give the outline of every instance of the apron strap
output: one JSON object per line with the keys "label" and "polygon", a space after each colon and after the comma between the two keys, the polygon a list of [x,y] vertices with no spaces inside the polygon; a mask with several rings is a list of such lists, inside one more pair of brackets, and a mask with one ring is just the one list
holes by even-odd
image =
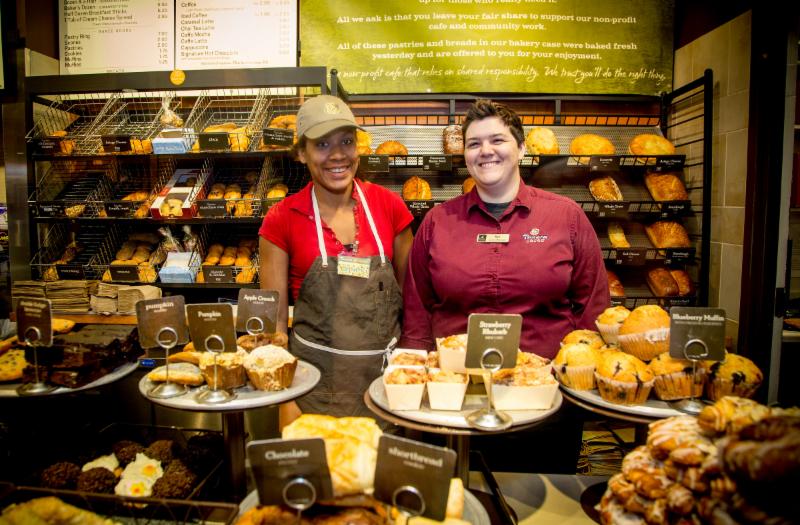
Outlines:
{"label": "apron strap", "polygon": [[315,224],[319,249],[321,257],[322,266],[327,268],[328,264],[327,257],[327,253],[324,242],[318,203],[313,186],[311,189],[312,204],[314,213]]}
{"label": "apron strap", "polygon": [[343,350],[330,347],[309,341],[298,334],[296,330],[292,330],[292,334],[297,340],[299,342],[305,346],[319,350],[341,355],[358,356],[369,356],[385,354],[397,343],[397,339],[393,338],[387,346],[388,348],[372,350]]}
{"label": "apron strap", "polygon": [[376,228],[369,206],[359,185],[355,179],[353,181],[362,203],[371,230],[376,243],[378,247],[382,265],[386,265],[386,258],[384,249]]}

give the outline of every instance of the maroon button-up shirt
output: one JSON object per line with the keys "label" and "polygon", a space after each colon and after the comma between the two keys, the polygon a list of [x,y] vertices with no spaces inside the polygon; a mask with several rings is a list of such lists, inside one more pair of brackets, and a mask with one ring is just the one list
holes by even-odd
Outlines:
{"label": "maroon button-up shirt", "polygon": [[[607,277],[597,236],[581,208],[573,200],[522,184],[517,195],[498,221],[489,213],[475,190],[435,207],[426,215],[414,239],[404,286],[404,317],[401,347],[434,350],[434,338],[466,332],[469,313],[515,313],[523,315],[520,349],[551,358],[558,352],[560,339],[571,330],[581,328],[595,329],[594,320],[610,303]],[[508,234],[508,242],[476,242],[480,234]]]}

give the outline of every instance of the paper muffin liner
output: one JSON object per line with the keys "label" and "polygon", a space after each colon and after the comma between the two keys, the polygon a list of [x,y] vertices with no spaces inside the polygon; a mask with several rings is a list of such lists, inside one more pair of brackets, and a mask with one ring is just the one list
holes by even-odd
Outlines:
{"label": "paper muffin liner", "polygon": [[618,335],[618,341],[623,351],[636,357],[643,361],[650,361],[658,355],[669,351],[669,337],[670,333],[669,328],[660,328],[634,334],[622,334]]}
{"label": "paper muffin liner", "polygon": [[607,344],[612,345],[617,345],[618,343],[619,330],[622,325],[618,323],[610,324],[606,324],[595,321],[595,324],[603,339]]}
{"label": "paper muffin liner", "polygon": [[705,375],[703,371],[698,368],[697,383],[691,372],[675,372],[670,374],[656,375],[654,381],[654,388],[656,395],[659,399],[667,401],[702,396],[705,379]]}
{"label": "paper muffin liner", "polygon": [[[240,364],[235,366],[226,366],[217,365],[217,382],[216,389],[230,389],[237,388],[246,384],[247,378],[244,366]],[[201,372],[209,388],[215,389],[214,382],[215,373],[213,364],[206,366],[200,366]]]}
{"label": "paper muffin liner", "polygon": [[247,375],[254,388],[259,390],[272,391],[282,390],[288,388],[292,383],[295,373],[298,361],[295,360],[270,370],[262,370],[251,368],[246,368]]}
{"label": "paper muffin liner", "polygon": [[629,405],[639,405],[645,403],[654,384],[653,380],[644,383],[638,382],[625,382],[606,378],[595,373],[595,377],[599,393],[604,400],[614,404]]}
{"label": "paper muffin liner", "polygon": [[706,383],[706,395],[711,401],[716,401],[725,396],[732,395],[747,398],[752,397],[760,386],[760,382],[756,383],[750,382],[740,382],[736,383],[732,380],[716,377]]}
{"label": "paper muffin liner", "polygon": [[591,390],[595,388],[595,379],[594,374],[596,367],[595,365],[572,366],[564,365],[554,365],[553,369],[556,373],[557,380],[565,386],[577,390]]}

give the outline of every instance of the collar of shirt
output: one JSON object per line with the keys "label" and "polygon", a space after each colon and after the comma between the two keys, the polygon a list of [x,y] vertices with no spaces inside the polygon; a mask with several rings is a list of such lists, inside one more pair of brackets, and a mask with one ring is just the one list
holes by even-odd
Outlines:
{"label": "collar of shirt", "polygon": [[[313,206],[311,196],[311,191],[313,191],[313,182],[310,182],[297,193],[298,198],[292,201],[289,208],[309,217],[313,222]],[[351,197],[356,202],[356,206],[354,208],[354,214],[359,212],[361,207],[361,199],[354,187]],[[360,182],[363,191],[365,182]]]}
{"label": "collar of shirt", "polygon": [[[531,210],[536,196],[536,190],[531,186],[527,185],[521,180],[517,194],[501,217],[498,220],[510,213],[518,206]],[[465,203],[467,212],[471,212],[480,210],[489,217],[493,217],[480,197],[477,190],[473,190],[468,193]]]}

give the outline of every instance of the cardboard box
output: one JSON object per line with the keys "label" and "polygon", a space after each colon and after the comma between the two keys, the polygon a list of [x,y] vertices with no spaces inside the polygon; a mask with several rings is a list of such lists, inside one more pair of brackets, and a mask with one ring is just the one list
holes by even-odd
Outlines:
{"label": "cardboard box", "polygon": [[167,258],[159,272],[160,281],[164,283],[194,283],[196,275],[200,267],[200,259],[196,252],[171,252],[167,254]]}
{"label": "cardboard box", "polygon": [[208,176],[208,171],[198,168],[194,169],[177,169],[151,205],[151,216],[156,219],[167,218],[193,218],[197,212],[196,198],[202,198],[202,188]]}

